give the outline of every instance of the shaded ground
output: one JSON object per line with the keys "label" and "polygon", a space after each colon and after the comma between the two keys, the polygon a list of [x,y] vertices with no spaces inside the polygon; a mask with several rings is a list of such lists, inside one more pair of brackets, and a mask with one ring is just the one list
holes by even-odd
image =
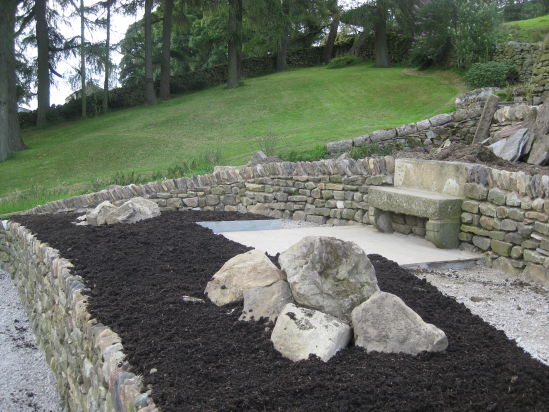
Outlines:
{"label": "shaded ground", "polygon": [[55,387],[55,377],[47,365],[43,354],[38,347],[26,314],[23,309],[16,287],[6,273],[0,270],[0,412],[59,412],[63,410],[60,399]]}
{"label": "shaded ground", "polygon": [[499,169],[515,172],[522,171],[527,174],[531,175],[540,174],[549,174],[549,167],[531,165],[523,162],[511,162],[498,157],[487,147],[479,144],[469,145],[459,142],[453,142],[450,146],[444,149],[439,153],[435,154],[419,152],[410,152],[402,151],[396,154],[396,157],[407,158],[417,158],[431,160],[457,161],[469,163],[476,163]]}
{"label": "shaded ground", "polygon": [[446,332],[450,345],[445,353],[412,356],[374,353],[368,354],[359,348],[352,347],[341,352],[326,364],[317,359],[295,363],[285,359],[274,350],[270,341],[271,328],[264,324],[238,322],[242,305],[219,308],[212,304],[188,304],[183,302],[182,295],[201,297],[207,282],[227,259],[248,249],[191,223],[198,220],[218,220],[228,218],[205,212],[172,212],[138,224],[103,227],[75,226],[68,215],[15,217],[74,263],[76,273],[84,277],[91,289],[90,311],[102,322],[112,327],[120,336],[135,373],[143,375],[146,384],[153,385],[152,397],[163,411],[194,410],[493,410],[543,410],[549,402],[549,369],[525,353],[505,336],[452,298],[444,296],[434,287],[381,256],[371,255],[381,289],[399,296],[428,322],[435,324]]}

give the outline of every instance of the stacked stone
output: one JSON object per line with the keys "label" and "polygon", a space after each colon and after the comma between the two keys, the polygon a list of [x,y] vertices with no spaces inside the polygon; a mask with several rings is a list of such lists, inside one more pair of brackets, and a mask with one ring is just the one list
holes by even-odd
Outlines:
{"label": "stacked stone", "polygon": [[487,263],[508,273],[519,274],[523,273],[526,278],[547,284],[549,280],[549,176],[545,175],[530,176],[521,172],[513,173],[483,167],[473,168],[470,180],[465,186],[465,195],[467,199],[462,203],[461,230],[459,237],[466,249],[472,246],[478,250],[484,251]]}
{"label": "stacked stone", "polygon": [[541,49],[539,57],[534,66],[531,81],[534,85],[534,89],[533,104],[540,104],[543,102],[545,94],[549,91],[549,39],[546,38]]}
{"label": "stacked stone", "polygon": [[511,64],[518,72],[520,82],[528,82],[531,78],[535,63],[539,58],[541,51],[540,43],[528,43],[511,41],[509,42],[497,44],[493,59],[494,61]]}
{"label": "stacked stone", "polygon": [[434,147],[439,146],[447,139],[469,143],[474,135],[477,124],[482,112],[482,103],[478,101],[468,107],[449,114],[441,114],[419,122],[404,125],[391,129],[378,130],[356,138],[327,143],[327,149],[330,153],[334,154],[351,151],[353,147],[365,147],[374,144],[384,145],[395,144],[414,149],[422,146],[427,152]]}
{"label": "stacked stone", "polygon": [[368,223],[368,187],[372,185],[392,184],[392,175],[388,174],[384,162],[377,162],[379,166],[376,171],[382,173],[374,176],[291,176],[279,176],[255,178],[243,183],[237,183],[195,189],[184,193],[180,190],[158,193],[150,197],[164,210],[186,210],[197,209],[209,211],[234,211],[256,213],[277,218],[300,220],[321,224],[345,225],[351,222]]}
{"label": "stacked stone", "polygon": [[5,270],[14,278],[37,339],[49,365],[56,376],[57,388],[69,411],[132,411],[151,412],[157,410],[149,396],[143,392],[142,379],[129,372],[120,337],[109,328],[97,322],[88,311],[86,289],[82,279],[71,273],[72,264],[60,256],[58,251],[37,240],[25,227],[13,222],[4,222],[0,226],[0,267]]}
{"label": "stacked stone", "polygon": [[[427,219],[415,216],[395,213],[389,212],[391,220],[392,228],[395,232],[407,235],[412,234],[422,237],[425,237],[426,231],[426,225]],[[369,210],[369,215],[373,217],[373,210]],[[375,223],[371,220],[369,220],[371,224]]]}

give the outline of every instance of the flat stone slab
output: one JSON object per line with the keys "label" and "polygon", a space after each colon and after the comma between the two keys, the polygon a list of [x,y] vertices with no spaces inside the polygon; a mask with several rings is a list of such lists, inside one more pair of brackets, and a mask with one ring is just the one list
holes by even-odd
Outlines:
{"label": "flat stone slab", "polygon": [[461,209],[462,199],[458,197],[449,195],[415,189],[399,187],[370,187],[368,195],[369,205],[382,210],[432,219],[437,220],[459,220]]}
{"label": "flat stone slab", "polygon": [[279,219],[266,219],[264,220],[251,220],[229,221],[211,221],[197,222],[198,225],[211,229],[215,233],[242,231],[271,230],[282,228],[282,221]]}

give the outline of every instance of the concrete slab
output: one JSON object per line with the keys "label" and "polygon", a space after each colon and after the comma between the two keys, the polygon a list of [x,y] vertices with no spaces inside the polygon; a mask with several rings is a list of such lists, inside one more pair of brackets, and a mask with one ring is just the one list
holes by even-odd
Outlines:
{"label": "concrete slab", "polygon": [[389,234],[378,232],[373,226],[359,225],[351,226],[325,226],[270,230],[233,232],[225,232],[220,234],[231,240],[266,252],[272,255],[283,252],[306,236],[331,236],[347,241],[352,241],[356,243],[368,254],[379,254],[402,265],[414,265],[432,262],[442,262],[461,261],[475,259],[482,259],[482,255],[472,253],[455,249],[438,249],[430,242],[420,237],[397,234]]}
{"label": "concrete slab", "polygon": [[282,229],[282,220],[278,219],[272,219],[270,220],[251,220],[229,221],[213,221],[197,222],[198,225],[211,229],[214,233],[218,233],[240,231],[252,231],[265,230]]}

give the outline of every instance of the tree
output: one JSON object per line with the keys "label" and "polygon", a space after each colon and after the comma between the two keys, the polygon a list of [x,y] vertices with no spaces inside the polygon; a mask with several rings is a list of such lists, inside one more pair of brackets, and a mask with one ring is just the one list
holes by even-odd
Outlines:
{"label": "tree", "polygon": [[164,0],[163,17],[162,44],[161,69],[159,94],[161,99],[168,99],[170,95],[170,82],[171,72],[170,65],[172,29],[173,9],[173,0]]}
{"label": "tree", "polygon": [[242,52],[242,30],[243,8],[242,0],[229,0],[228,42],[228,81],[227,86],[229,89],[238,87],[240,85],[242,66],[241,68]]}
{"label": "tree", "polygon": [[153,0],[145,0],[144,30],[145,34],[145,42],[144,46],[145,52],[145,102],[148,104],[155,104],[157,103],[154,85],[152,54],[153,49],[152,40],[152,14]]}
{"label": "tree", "polygon": [[49,41],[48,26],[46,14],[47,12],[47,0],[35,0],[34,12],[36,24],[36,42],[38,55],[37,74],[37,100],[38,104],[37,111],[37,126],[43,126],[47,120],[46,116],[50,105],[50,75],[49,70],[50,54],[49,49],[50,45]]}
{"label": "tree", "polygon": [[329,32],[323,52],[323,63],[329,63],[333,56],[333,51],[337,35],[340,22],[341,14],[341,9],[338,5],[338,1],[334,0],[329,6],[330,11],[332,15],[332,19]]}
{"label": "tree", "polygon": [[19,0],[5,0],[3,3],[3,9],[0,15],[0,106],[0,161],[6,160],[9,153],[13,151],[21,150],[25,147],[20,136],[19,125],[17,117],[17,102],[15,61],[15,21]]}
{"label": "tree", "polygon": [[106,17],[104,22],[99,22],[105,26],[106,33],[106,37],[104,51],[103,63],[104,75],[103,90],[102,109],[103,113],[108,112],[109,96],[109,84],[112,62],[111,64],[110,52],[111,46],[110,42],[111,30],[111,10],[117,0],[106,0],[98,5],[106,10]]}
{"label": "tree", "polygon": [[82,118],[87,118],[87,102],[86,79],[86,57],[85,34],[85,28],[86,20],[85,13],[84,0],[80,0],[79,12],[80,16],[80,29],[81,27],[80,36],[80,67],[81,89]]}

